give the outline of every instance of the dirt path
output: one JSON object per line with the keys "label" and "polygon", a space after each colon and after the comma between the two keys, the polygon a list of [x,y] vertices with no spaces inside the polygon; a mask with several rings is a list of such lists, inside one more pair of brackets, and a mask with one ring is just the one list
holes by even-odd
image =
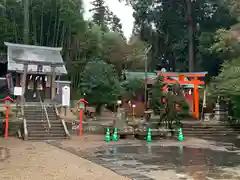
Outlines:
{"label": "dirt path", "polygon": [[90,180],[98,180],[102,179],[107,180],[128,180],[128,178],[123,177],[103,167],[98,165],[76,156],[63,150],[56,148],[48,144],[41,142],[26,142],[15,139],[10,139],[6,140],[2,139],[0,141],[0,179],[3,180]]}

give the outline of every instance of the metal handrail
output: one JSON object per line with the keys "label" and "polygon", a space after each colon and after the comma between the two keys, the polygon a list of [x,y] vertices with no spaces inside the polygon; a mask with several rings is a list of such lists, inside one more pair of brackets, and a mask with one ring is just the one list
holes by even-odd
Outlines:
{"label": "metal handrail", "polygon": [[28,135],[27,124],[26,120],[23,116],[23,122],[24,136],[24,140],[27,140],[28,139]]}
{"label": "metal handrail", "polygon": [[67,126],[64,119],[61,118],[60,117],[60,115],[56,106],[55,104],[54,107],[56,113],[58,117],[59,118],[61,119],[62,124],[64,128],[65,133],[69,139],[71,136],[67,128]]}
{"label": "metal handrail", "polygon": [[48,115],[46,108],[47,107],[43,104],[40,93],[39,95],[40,99],[39,97],[40,101],[40,103],[43,110],[44,108],[45,115],[47,120],[48,126],[50,129],[51,127],[51,126]]}
{"label": "metal handrail", "polygon": [[24,116],[24,108],[22,102],[20,105],[20,109],[21,115],[23,119],[23,124],[24,138],[26,141],[28,139],[28,135],[27,124],[26,120]]}

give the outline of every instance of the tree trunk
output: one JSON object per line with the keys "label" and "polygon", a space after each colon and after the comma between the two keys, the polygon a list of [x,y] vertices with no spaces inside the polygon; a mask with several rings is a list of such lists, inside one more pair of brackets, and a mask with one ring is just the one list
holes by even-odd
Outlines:
{"label": "tree trunk", "polygon": [[23,37],[24,41],[24,44],[29,44],[29,0],[24,0],[24,39]]}
{"label": "tree trunk", "polygon": [[194,32],[192,31],[194,31],[192,14],[192,5],[191,0],[186,0],[187,2],[187,10],[188,26],[188,40],[189,42],[188,47],[188,51],[189,59],[188,57],[189,72],[194,72],[194,51],[193,36]]}

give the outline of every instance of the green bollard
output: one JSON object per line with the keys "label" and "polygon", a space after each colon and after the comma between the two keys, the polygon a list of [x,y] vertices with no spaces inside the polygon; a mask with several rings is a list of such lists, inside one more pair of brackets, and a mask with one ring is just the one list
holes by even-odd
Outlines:
{"label": "green bollard", "polygon": [[179,134],[177,140],[180,141],[184,141],[184,136],[183,135],[182,128],[179,129]]}
{"label": "green bollard", "polygon": [[110,142],[111,140],[110,133],[110,129],[108,127],[106,130],[106,133],[104,141],[106,142]]}
{"label": "green bollard", "polygon": [[148,128],[148,130],[146,140],[148,142],[152,142],[151,132],[151,128]]}
{"label": "green bollard", "polygon": [[118,137],[117,132],[117,128],[114,128],[114,133],[113,134],[112,141],[118,141],[119,140]]}

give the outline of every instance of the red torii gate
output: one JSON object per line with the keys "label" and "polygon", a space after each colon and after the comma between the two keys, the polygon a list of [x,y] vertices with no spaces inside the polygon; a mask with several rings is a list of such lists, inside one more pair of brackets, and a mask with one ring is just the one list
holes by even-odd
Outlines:
{"label": "red torii gate", "polygon": [[[189,84],[194,86],[194,90],[193,108],[194,106],[193,111],[194,117],[198,119],[199,117],[199,98],[198,87],[199,85],[203,85],[206,83],[203,81],[201,81],[197,78],[202,77],[206,77],[204,76],[208,73],[206,72],[186,73],[176,72],[175,72],[157,72],[158,77],[159,76],[163,76],[164,78],[164,82],[167,83],[172,84],[189,85]],[[169,79],[169,77],[178,77],[178,80]],[[190,80],[186,80],[185,77],[187,78],[191,78]]]}

